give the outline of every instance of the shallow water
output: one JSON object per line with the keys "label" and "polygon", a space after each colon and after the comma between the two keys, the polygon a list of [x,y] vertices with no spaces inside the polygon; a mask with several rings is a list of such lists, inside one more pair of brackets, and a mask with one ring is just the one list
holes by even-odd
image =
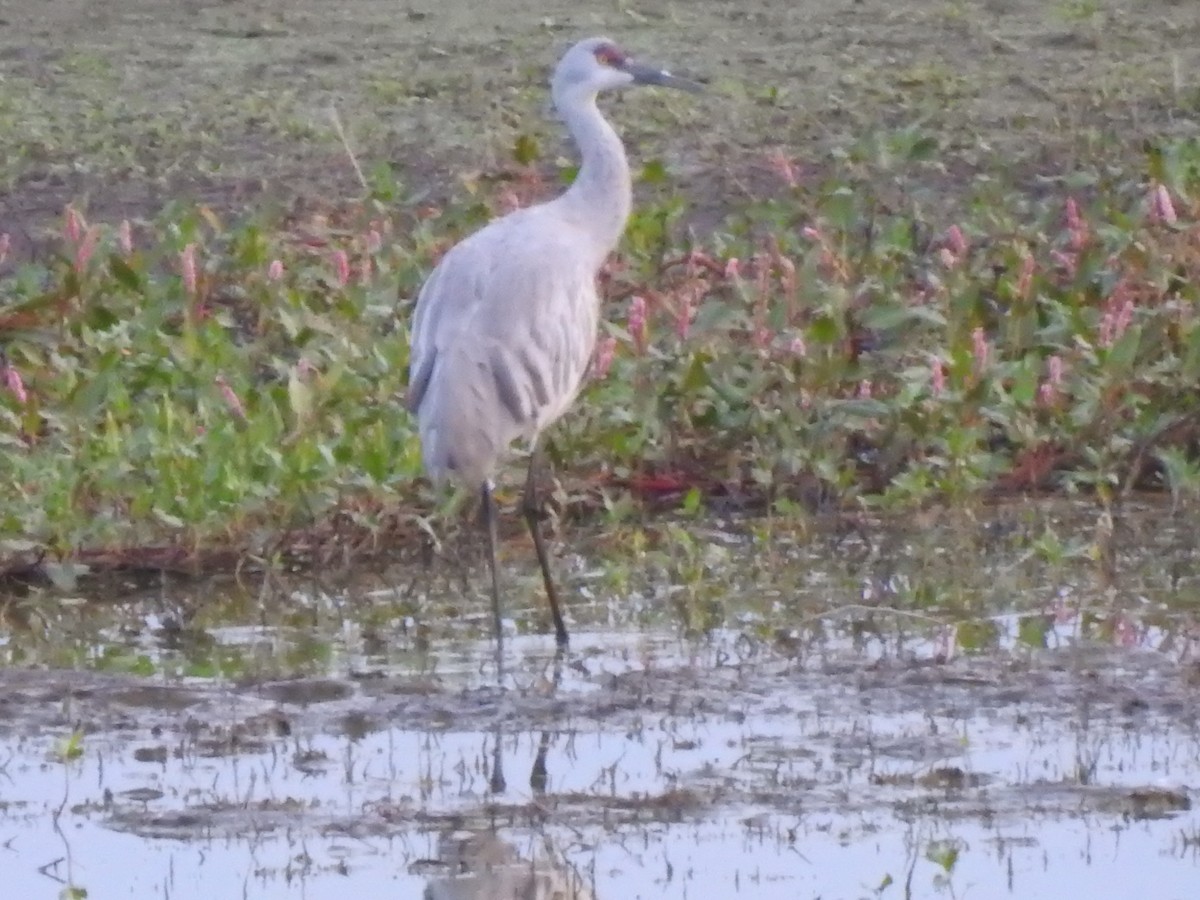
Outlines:
{"label": "shallow water", "polygon": [[[1192,705],[1175,694],[1173,669],[1154,654],[1093,648],[1072,672],[1052,655],[1008,673],[978,662],[927,667],[829,662],[814,668],[775,659],[721,666],[722,635],[700,650],[666,637],[592,634],[579,642],[590,649],[586,673],[567,667],[557,688],[538,682],[540,638],[510,650],[527,685],[504,694],[478,684],[492,653],[484,641],[427,685],[424,676],[376,674],[343,694],[319,679],[235,688],[198,683],[147,695],[141,679],[39,672],[8,684],[5,721],[34,716],[21,706],[37,706],[46,722],[37,737],[4,736],[3,838],[8,897],[47,895],[60,877],[99,896],[341,896],[349,884],[366,896],[416,896],[445,872],[436,863],[440,834],[494,829],[524,859],[555,860],[598,897],[866,897],[891,878],[883,895],[935,895],[1057,897],[1071,889],[1095,897],[1128,896],[1151,877],[1158,897],[1192,896],[1200,875],[1200,816],[1187,807],[1190,786],[1200,780],[1200,741]],[[98,725],[75,762],[56,761],[56,747],[75,715]],[[530,787],[539,748],[544,748],[545,788]],[[505,777],[504,793],[492,791],[497,758]]]}
{"label": "shallow water", "polygon": [[[963,897],[1193,897],[1200,880],[1200,814],[1192,807],[1200,774],[1200,717],[1195,699],[1197,631],[1192,615],[1146,587],[1112,616],[1061,598],[1088,593],[1079,579],[1057,583],[1047,609],[983,607],[953,623],[939,612],[868,608],[870,590],[841,595],[832,558],[822,573],[810,555],[804,569],[838,613],[789,620],[779,611],[782,575],[740,607],[726,609],[726,624],[689,639],[679,626],[645,618],[658,593],[649,584],[605,626],[577,627],[570,656],[556,662],[550,636],[526,633],[522,614],[510,623],[503,690],[496,685],[492,641],[448,621],[430,637],[396,611],[394,629],[378,631],[380,589],[287,598],[278,615],[212,597],[205,622],[177,632],[161,626],[173,613],[162,596],[40,610],[40,622],[62,629],[57,642],[11,627],[0,640],[0,819],[1,897],[50,897],[70,884],[95,897],[392,897],[756,898]],[[914,566],[891,579],[888,599],[902,605],[897,585],[929,580],[931,566],[910,554]],[[318,613],[306,625],[291,614],[296,607]]]}

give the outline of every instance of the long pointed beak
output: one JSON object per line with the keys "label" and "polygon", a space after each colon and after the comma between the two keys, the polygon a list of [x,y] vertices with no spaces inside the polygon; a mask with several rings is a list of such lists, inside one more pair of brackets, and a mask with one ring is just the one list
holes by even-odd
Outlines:
{"label": "long pointed beak", "polygon": [[660,86],[673,88],[695,93],[704,92],[704,86],[694,81],[673,75],[669,71],[631,61],[628,61],[622,68],[633,77],[634,84]]}

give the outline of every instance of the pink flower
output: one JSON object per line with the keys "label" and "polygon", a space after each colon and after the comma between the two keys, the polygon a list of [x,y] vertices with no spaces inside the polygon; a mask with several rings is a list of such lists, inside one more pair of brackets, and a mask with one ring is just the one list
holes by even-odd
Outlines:
{"label": "pink flower", "polygon": [[646,299],[639,295],[631,298],[628,316],[628,330],[639,353],[644,353],[646,349],[647,337],[646,319],[647,313]]}
{"label": "pink flower", "polygon": [[1065,212],[1066,222],[1068,229],[1073,231],[1077,230],[1081,227],[1082,223],[1077,204],[1073,197],[1068,197],[1065,204]]}
{"label": "pink flower", "polygon": [[847,274],[842,261],[831,247],[824,234],[816,228],[811,226],[806,226],[801,231],[802,236],[818,244],[821,249],[820,263],[831,275],[839,280],[844,280]]}
{"label": "pink flower", "polygon": [[10,363],[5,360],[0,367],[5,387],[13,394],[18,403],[23,406],[28,403],[28,395],[19,371]]}
{"label": "pink flower", "polygon": [[1049,382],[1056,388],[1060,387],[1062,383],[1064,374],[1064,365],[1061,356],[1057,355],[1052,355],[1048,360],[1047,365]]}
{"label": "pink flower", "polygon": [[974,365],[976,374],[981,374],[988,365],[990,354],[990,347],[982,327],[976,327],[972,333]]}
{"label": "pink flower", "polygon": [[1098,342],[1101,347],[1109,347],[1121,337],[1130,325],[1134,310],[1134,305],[1126,279],[1121,279],[1114,287],[1106,301],[1099,329]]}
{"label": "pink flower", "polygon": [[1089,234],[1088,226],[1081,216],[1076,202],[1073,197],[1066,200],[1066,221],[1068,230],[1070,234],[1070,248],[1077,253],[1082,250],[1087,241]]}
{"label": "pink flower", "polygon": [[65,239],[72,244],[77,244],[83,236],[83,232],[86,224],[80,214],[72,205],[68,204],[65,209],[64,214],[64,227],[63,234]]}
{"label": "pink flower", "polygon": [[685,259],[687,269],[690,274],[694,274],[702,269],[715,270],[720,268],[719,264],[708,254],[696,249],[692,249],[688,253]]}
{"label": "pink flower", "polygon": [[95,250],[99,237],[99,230],[97,226],[89,227],[77,247],[74,265],[75,271],[81,275],[86,269],[88,263]]}
{"label": "pink flower", "polygon": [[198,281],[196,257],[196,247],[194,243],[190,243],[185,246],[180,256],[181,274],[185,291],[190,295],[195,295],[198,287]]}
{"label": "pink flower", "polygon": [[617,342],[613,336],[609,335],[602,338],[597,344],[592,363],[592,379],[601,380],[608,376],[613,361]]}
{"label": "pink flower", "polygon": [[1077,272],[1078,262],[1077,256],[1073,253],[1069,254],[1058,250],[1051,250],[1051,256],[1055,262],[1061,267],[1068,278],[1074,278]]}
{"label": "pink flower", "polygon": [[1036,266],[1035,261],[1032,255],[1026,255],[1022,260],[1021,269],[1018,280],[1016,291],[1017,295],[1023,299],[1028,299]]}
{"label": "pink flower", "polygon": [[1133,302],[1129,298],[1115,304],[1110,303],[1102,318],[1099,330],[1098,339],[1100,346],[1107,348],[1112,346],[1124,333],[1131,322],[1133,313]]}
{"label": "pink flower", "polygon": [[1112,316],[1112,333],[1110,337],[1109,343],[1114,343],[1129,327],[1129,323],[1133,321],[1133,300],[1126,300],[1122,301]]}
{"label": "pink flower", "polygon": [[757,349],[762,350],[768,347],[774,341],[774,334],[770,329],[763,325],[759,325],[754,328],[752,336],[753,343]]}
{"label": "pink flower", "polygon": [[219,389],[231,413],[240,420],[246,420],[247,416],[243,405],[238,397],[223,375],[219,374],[215,377],[215,382]]}
{"label": "pink flower", "polygon": [[762,310],[769,302],[771,291],[771,267],[765,254],[756,253],[752,256],[751,264],[755,277],[755,289],[757,296],[756,309]]}
{"label": "pink flower", "polygon": [[333,253],[333,259],[336,275],[337,282],[340,287],[346,287],[350,279],[350,266],[348,256],[345,250],[339,249]]}
{"label": "pink flower", "polygon": [[779,267],[781,275],[781,281],[786,292],[794,291],[795,287],[796,273],[796,267],[792,259],[781,254],[777,254],[775,260],[776,265]]}
{"label": "pink flower", "polygon": [[1113,625],[1113,640],[1122,647],[1130,647],[1138,643],[1139,639],[1137,628],[1133,620],[1127,615],[1123,613],[1117,613]]}
{"label": "pink flower", "polygon": [[1116,319],[1116,333],[1118,337],[1123,334],[1131,323],[1134,309],[1134,305],[1132,299],[1125,299],[1118,309]]}
{"label": "pink flower", "polygon": [[740,274],[740,260],[737,258],[730,258],[725,264],[723,275],[724,278],[731,279],[738,277]]}
{"label": "pink flower", "polygon": [[127,219],[122,221],[118,231],[118,241],[120,248],[125,255],[130,255],[133,251],[133,241],[131,223]]}
{"label": "pink flower", "polygon": [[694,309],[692,296],[690,291],[684,293],[680,298],[676,319],[676,333],[681,341],[686,341],[690,332],[690,327],[694,314]]}
{"label": "pink flower", "polygon": [[967,253],[969,246],[967,241],[959,226],[956,224],[950,226],[946,233],[946,243],[948,248],[952,251],[956,258],[960,259]]}
{"label": "pink flower", "polygon": [[969,248],[968,242],[959,226],[955,224],[948,228],[943,239],[942,245],[938,252],[939,258],[944,267],[948,269],[956,267],[965,257]]}
{"label": "pink flower", "polygon": [[367,232],[366,239],[366,248],[368,253],[373,254],[377,253],[382,249],[383,243],[383,237],[379,230],[373,228]]}
{"label": "pink flower", "polygon": [[869,399],[872,397],[873,389],[872,381],[868,379],[863,379],[858,386],[858,397],[861,399]]}
{"label": "pink flower", "polygon": [[1177,224],[1177,215],[1168,189],[1162,183],[1157,183],[1152,187],[1149,206],[1150,211],[1149,217],[1152,222],[1158,222],[1170,225]]}
{"label": "pink flower", "polygon": [[284,277],[284,267],[280,259],[273,259],[268,268],[267,275],[268,280],[272,282],[278,282]]}
{"label": "pink flower", "polygon": [[935,355],[931,357],[931,388],[934,395],[939,396],[943,394],[946,388],[946,375],[944,363],[941,358]]}
{"label": "pink flower", "polygon": [[1052,405],[1060,394],[1064,375],[1064,366],[1062,358],[1056,354],[1047,359],[1047,377],[1038,387],[1038,403],[1048,406]]}
{"label": "pink flower", "polygon": [[1068,623],[1076,616],[1077,612],[1076,608],[1069,603],[1067,599],[1067,589],[1060,589],[1050,610],[1056,624],[1062,625]]}
{"label": "pink flower", "polygon": [[807,356],[807,346],[803,336],[798,333],[792,340],[789,346],[789,352],[796,357],[803,358]]}

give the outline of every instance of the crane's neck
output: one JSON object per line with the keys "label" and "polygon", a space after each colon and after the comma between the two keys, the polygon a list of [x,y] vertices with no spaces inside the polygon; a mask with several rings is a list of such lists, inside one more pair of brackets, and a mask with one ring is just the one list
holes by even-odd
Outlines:
{"label": "crane's neck", "polygon": [[622,141],[597,107],[594,95],[568,94],[555,97],[556,104],[574,139],[582,158],[580,169],[572,185],[558,200],[564,211],[577,226],[584,229],[594,237],[599,257],[596,261],[597,268],[616,246],[624,231],[632,206],[631,176]]}

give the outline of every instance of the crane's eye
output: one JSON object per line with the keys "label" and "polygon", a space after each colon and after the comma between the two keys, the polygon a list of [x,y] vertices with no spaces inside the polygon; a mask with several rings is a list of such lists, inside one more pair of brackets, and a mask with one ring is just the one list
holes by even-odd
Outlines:
{"label": "crane's eye", "polygon": [[616,47],[612,45],[604,45],[597,48],[594,53],[596,60],[603,65],[613,67],[620,67],[624,65],[626,61],[625,55]]}

